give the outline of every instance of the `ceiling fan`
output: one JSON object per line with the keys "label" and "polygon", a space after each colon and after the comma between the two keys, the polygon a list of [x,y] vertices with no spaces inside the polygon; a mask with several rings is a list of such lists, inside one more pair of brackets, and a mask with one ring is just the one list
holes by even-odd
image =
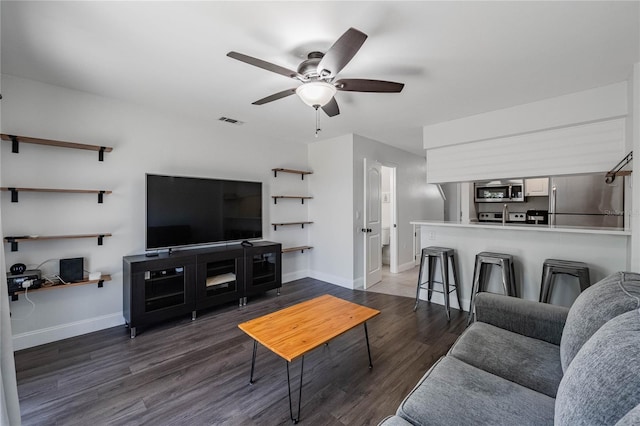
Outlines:
{"label": "ceiling fan", "polygon": [[254,105],[261,105],[295,94],[299,96],[303,102],[315,109],[321,108],[330,118],[340,113],[338,105],[334,96],[337,91],[387,93],[398,93],[402,91],[404,84],[395,82],[365,79],[343,79],[335,80],[336,75],[348,64],[362,46],[368,35],[354,28],[350,28],[324,53],[317,51],[310,52],[305,60],[301,62],[296,71],[259,59],[233,51],[229,52],[227,56],[260,68],[298,80],[303,83],[296,88],[291,88],[271,95],[253,102]]}

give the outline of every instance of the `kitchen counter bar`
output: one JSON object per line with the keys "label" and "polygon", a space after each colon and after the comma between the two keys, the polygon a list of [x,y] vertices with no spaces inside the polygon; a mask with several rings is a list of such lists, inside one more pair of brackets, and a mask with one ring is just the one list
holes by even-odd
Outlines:
{"label": "kitchen counter bar", "polygon": [[[440,221],[417,220],[410,222],[416,229],[415,246],[421,248],[430,246],[449,247],[455,250],[460,282],[460,293],[464,310],[468,310],[476,254],[483,251],[511,254],[514,258],[516,279],[519,297],[528,300],[538,301],[543,264],[546,258],[586,262],[589,266],[592,284],[616,271],[628,270],[628,244],[631,237],[631,231],[608,228],[585,228],[512,223],[508,224],[478,222],[465,224]],[[552,296],[552,303],[568,306],[580,292],[574,277],[563,274],[557,275]],[[502,293],[500,268],[492,268],[487,291]],[[443,304],[443,300],[440,294],[433,294],[432,302]],[[452,297],[452,307],[457,308],[456,298]],[[426,292],[422,292],[421,298],[426,298]],[[415,259],[420,260],[419,250]],[[436,281],[441,280],[437,271]]]}
{"label": "kitchen counter bar", "polygon": [[543,232],[564,233],[593,234],[608,235],[627,236],[631,236],[631,230],[626,230],[618,228],[579,227],[561,226],[508,223],[504,225],[500,223],[484,222],[476,222],[466,223],[428,220],[416,220],[409,223],[415,226],[432,226],[447,227],[466,228],[487,229],[498,230]]}

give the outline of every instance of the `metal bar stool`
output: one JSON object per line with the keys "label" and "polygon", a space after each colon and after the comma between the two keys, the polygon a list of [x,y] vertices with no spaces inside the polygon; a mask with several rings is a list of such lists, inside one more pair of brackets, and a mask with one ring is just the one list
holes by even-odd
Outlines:
{"label": "metal bar stool", "polygon": [[490,272],[489,266],[496,265],[501,267],[502,275],[502,281],[504,294],[510,296],[517,297],[517,293],[514,266],[513,256],[508,254],[485,252],[481,252],[476,255],[473,280],[470,305],[469,311],[468,324],[472,321],[474,310],[474,303],[475,295],[479,292],[486,291],[486,287]]}
{"label": "metal bar stool", "polygon": [[546,259],[543,264],[543,269],[539,301],[545,303],[550,303],[551,295],[551,291],[555,280],[554,279],[556,274],[566,274],[578,278],[581,292],[590,286],[591,282],[590,281],[589,269],[586,263],[581,262],[555,259]]}
{"label": "metal bar stool", "polygon": [[[450,293],[455,291],[457,297],[458,305],[461,309],[460,295],[458,289],[459,282],[456,267],[454,250],[450,248],[433,246],[422,249],[419,275],[416,296],[416,302],[414,308],[414,312],[417,310],[420,299],[420,289],[427,290],[427,298],[430,303],[433,291],[434,292],[443,294],[447,320],[450,320],[450,306],[449,297]],[[436,262],[440,259],[442,282],[435,281]],[[423,281],[423,274],[425,258],[427,262],[427,280]],[[449,280],[449,263],[453,273],[453,284]],[[442,290],[434,290],[434,284],[442,284]]]}

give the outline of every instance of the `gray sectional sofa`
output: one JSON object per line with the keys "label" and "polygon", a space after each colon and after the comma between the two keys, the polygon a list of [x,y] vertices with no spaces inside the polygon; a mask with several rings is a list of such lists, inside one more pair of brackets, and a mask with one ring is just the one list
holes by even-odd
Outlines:
{"label": "gray sectional sofa", "polygon": [[466,425],[477,424],[500,425],[640,425],[640,274],[619,272],[604,279],[585,290],[569,309],[490,293],[479,293],[476,298],[476,320],[460,337],[447,354],[435,363],[400,405],[395,415],[387,418],[379,424],[386,426],[413,425]]}

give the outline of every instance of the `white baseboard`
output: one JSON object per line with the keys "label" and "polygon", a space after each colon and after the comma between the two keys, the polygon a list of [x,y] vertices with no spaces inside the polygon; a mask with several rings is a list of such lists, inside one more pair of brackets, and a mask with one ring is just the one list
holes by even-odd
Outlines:
{"label": "white baseboard", "polygon": [[354,279],[353,285],[353,289],[363,290],[364,288],[364,278],[362,277],[355,280]]}
{"label": "white baseboard", "polygon": [[354,289],[354,281],[335,276],[332,275],[310,270],[308,277],[323,281],[343,287],[350,289]]}
{"label": "white baseboard", "polygon": [[14,350],[20,350],[64,339],[81,335],[100,330],[120,325],[124,325],[124,318],[122,312],[115,313],[91,318],[75,322],[64,324],[28,332],[17,334],[13,336],[13,342]]}
{"label": "white baseboard", "polygon": [[[461,299],[462,307],[461,309],[458,305],[457,300],[455,292],[451,293],[449,300],[451,308],[458,309],[465,311],[468,311],[468,307],[470,302],[470,300],[465,299]],[[444,295],[439,293],[433,293],[431,303],[437,304],[444,305]],[[420,301],[427,301],[427,290],[421,290],[420,297]]]}
{"label": "white baseboard", "polygon": [[412,261],[399,265],[398,266],[398,273],[406,271],[414,268],[416,265],[414,261]]}
{"label": "white baseboard", "polygon": [[309,271],[307,270],[302,270],[300,271],[296,271],[288,273],[282,275],[282,283],[286,283],[300,279],[306,278],[309,277]]}

